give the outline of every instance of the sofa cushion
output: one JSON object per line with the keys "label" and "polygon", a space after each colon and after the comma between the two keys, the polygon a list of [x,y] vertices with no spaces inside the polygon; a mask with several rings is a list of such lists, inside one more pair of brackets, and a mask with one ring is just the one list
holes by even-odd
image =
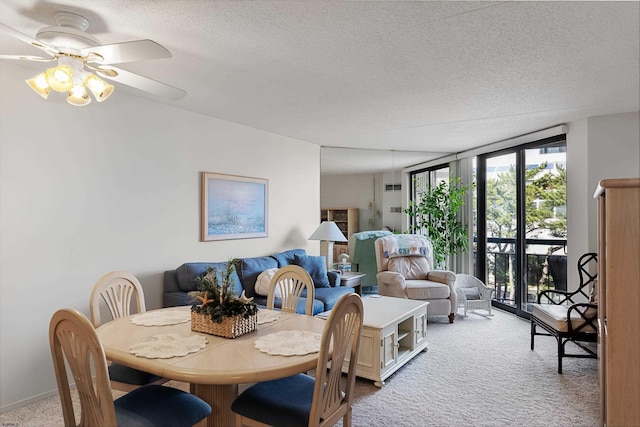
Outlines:
{"label": "sofa cushion", "polygon": [[406,256],[400,257],[390,258],[388,264],[388,270],[396,272],[402,275],[406,280],[419,279],[425,279],[429,270],[429,263],[425,257],[417,256]]}
{"label": "sofa cushion", "polygon": [[294,263],[295,255],[303,256],[307,255],[305,249],[291,249],[293,250],[288,250],[271,255],[271,257],[275,259],[278,263],[277,267],[280,268]]}
{"label": "sofa cushion", "polygon": [[[176,273],[179,289],[185,292],[199,290],[195,279],[199,276],[204,275],[204,274],[208,268],[216,268],[219,282],[221,284],[222,275],[226,266],[227,262],[208,263],[210,262],[196,262],[192,263],[187,263],[183,264],[176,269]],[[230,278],[234,292],[239,296],[243,289],[238,276],[237,272],[233,271]]]}
{"label": "sofa cushion", "polygon": [[327,288],[317,288],[315,291],[315,300],[320,301],[324,304],[324,312],[332,309],[340,298],[346,294],[354,293],[354,289],[349,287],[331,287]]}
{"label": "sofa cushion", "polygon": [[328,280],[326,265],[326,258],[323,256],[306,256],[294,255],[294,264],[300,266],[308,272],[314,283],[314,288],[319,288],[330,287],[329,278]]}
{"label": "sofa cushion", "polygon": [[448,285],[436,282],[424,280],[408,280],[405,282],[406,286],[406,294],[409,299],[423,300],[446,299],[450,297],[450,289]]}
{"label": "sofa cushion", "polygon": [[[263,296],[268,296],[269,289],[271,281],[276,272],[279,268],[272,268],[266,270],[259,274],[256,281],[255,290],[256,294]],[[274,289],[274,297],[281,297],[280,289],[277,285]]]}
{"label": "sofa cushion", "polygon": [[[568,321],[567,317],[569,312],[569,307],[565,305],[545,304],[531,304],[531,315],[535,317],[558,331],[564,332],[568,332]],[[592,325],[583,326],[585,321],[575,310],[571,310],[571,319],[572,328],[575,329],[582,327],[581,332],[592,333],[596,333],[597,332]],[[596,315],[593,312],[591,316]]]}
{"label": "sofa cushion", "polygon": [[236,259],[236,270],[243,288],[244,288],[246,297],[253,297],[256,295],[255,288],[256,281],[259,275],[265,270],[278,267],[277,262],[275,259],[269,256],[264,256],[262,257],[246,258]]}

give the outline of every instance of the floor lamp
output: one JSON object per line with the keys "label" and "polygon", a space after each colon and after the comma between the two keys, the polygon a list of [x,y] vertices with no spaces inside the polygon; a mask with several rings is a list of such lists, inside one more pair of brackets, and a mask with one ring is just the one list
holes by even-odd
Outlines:
{"label": "floor lamp", "polygon": [[333,246],[334,242],[347,242],[346,238],[334,221],[323,221],[317,229],[312,234],[309,238],[309,240],[321,240],[321,249],[320,251],[321,255],[326,257],[327,270],[331,270],[333,267]]}

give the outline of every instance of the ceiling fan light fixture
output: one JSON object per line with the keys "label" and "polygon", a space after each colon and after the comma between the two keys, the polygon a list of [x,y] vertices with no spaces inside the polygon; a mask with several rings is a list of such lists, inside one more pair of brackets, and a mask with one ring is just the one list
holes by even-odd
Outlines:
{"label": "ceiling fan light fixture", "polygon": [[[47,54],[43,56],[25,55],[0,55],[4,59],[35,61],[57,61],[57,66],[48,69],[40,76],[26,81],[40,96],[47,99],[51,91],[57,91],[68,95],[74,85],[84,85],[87,92],[91,92],[99,103],[105,100],[116,90],[114,86],[102,80],[102,78],[139,89],[158,96],[176,100],[181,99],[186,95],[186,91],[126,70],[119,69],[112,65],[140,61],[173,57],[171,52],[158,43],[148,39],[135,40],[119,43],[103,44],[94,36],[86,32],[90,23],[88,19],[75,13],[62,11],[55,14],[56,26],[49,26],[42,28],[32,37],[0,22],[0,32],[5,32],[19,40],[43,51]],[[70,101],[78,103],[84,101],[76,101],[77,96],[72,94]],[[88,71],[95,73],[87,79]],[[78,89],[74,89],[72,93],[78,93]],[[81,94],[79,99],[84,99]]]}
{"label": "ceiling fan light fixture", "polygon": [[46,80],[45,73],[43,72],[38,75],[32,78],[25,81],[32,89],[45,99],[47,99],[50,93],[51,93],[51,89],[48,84]]}
{"label": "ceiling fan light fixture", "polygon": [[67,102],[72,105],[77,106],[84,106],[90,103],[91,99],[85,88],[82,84],[75,84],[68,92]]}
{"label": "ceiling fan light fixture", "polygon": [[73,84],[73,73],[71,68],[67,65],[58,65],[57,67],[51,68],[46,70],[44,74],[48,85],[52,90],[59,92],[67,92],[72,88]]}
{"label": "ceiling fan light fixture", "polygon": [[89,73],[84,80],[85,85],[87,86],[94,96],[99,103],[105,100],[112,94],[114,90],[114,86],[106,82],[92,73]]}

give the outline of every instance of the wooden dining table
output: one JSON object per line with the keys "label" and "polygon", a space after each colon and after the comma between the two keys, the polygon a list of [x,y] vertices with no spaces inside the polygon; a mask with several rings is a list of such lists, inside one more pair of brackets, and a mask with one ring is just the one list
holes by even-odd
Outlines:
{"label": "wooden dining table", "polygon": [[[256,339],[281,331],[306,331],[322,334],[325,323],[325,319],[296,314],[282,313],[279,318],[269,323],[258,324],[257,330],[233,339],[225,338],[191,331],[190,321],[166,326],[143,326],[132,323],[133,315],[113,320],[98,327],[97,332],[108,360],[158,375],[165,378],[191,383],[190,391],[211,405],[213,411],[206,421],[206,426],[235,426],[235,415],[229,407],[238,394],[238,385],[281,378],[315,369],[317,362],[318,352],[302,355],[285,356],[268,354],[254,347]],[[142,340],[149,337],[175,333],[183,335],[196,334],[207,338],[206,347],[188,355],[168,358],[152,358],[142,357],[132,354],[130,349]],[[168,308],[157,310],[190,310],[189,306],[177,308]]]}

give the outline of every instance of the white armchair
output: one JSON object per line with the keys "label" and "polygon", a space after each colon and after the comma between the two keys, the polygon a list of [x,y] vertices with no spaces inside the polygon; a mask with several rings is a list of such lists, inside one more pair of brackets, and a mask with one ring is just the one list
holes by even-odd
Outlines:
{"label": "white armchair", "polygon": [[[470,311],[475,314],[482,316],[494,316],[491,312],[491,299],[494,288],[486,286],[482,281],[471,275],[467,274],[456,274],[456,280],[455,285],[458,298],[458,307],[464,308],[463,317],[467,317],[467,312]],[[480,309],[487,310],[488,314],[484,315],[475,311]]]}
{"label": "white armchair", "polygon": [[378,283],[378,291],[379,295],[429,301],[428,316],[444,315],[448,316],[449,322],[453,323],[458,303],[456,291],[454,287],[456,276],[452,271],[433,270],[433,254],[431,244],[423,235],[399,234],[379,238],[374,242],[378,272],[376,276]]}

